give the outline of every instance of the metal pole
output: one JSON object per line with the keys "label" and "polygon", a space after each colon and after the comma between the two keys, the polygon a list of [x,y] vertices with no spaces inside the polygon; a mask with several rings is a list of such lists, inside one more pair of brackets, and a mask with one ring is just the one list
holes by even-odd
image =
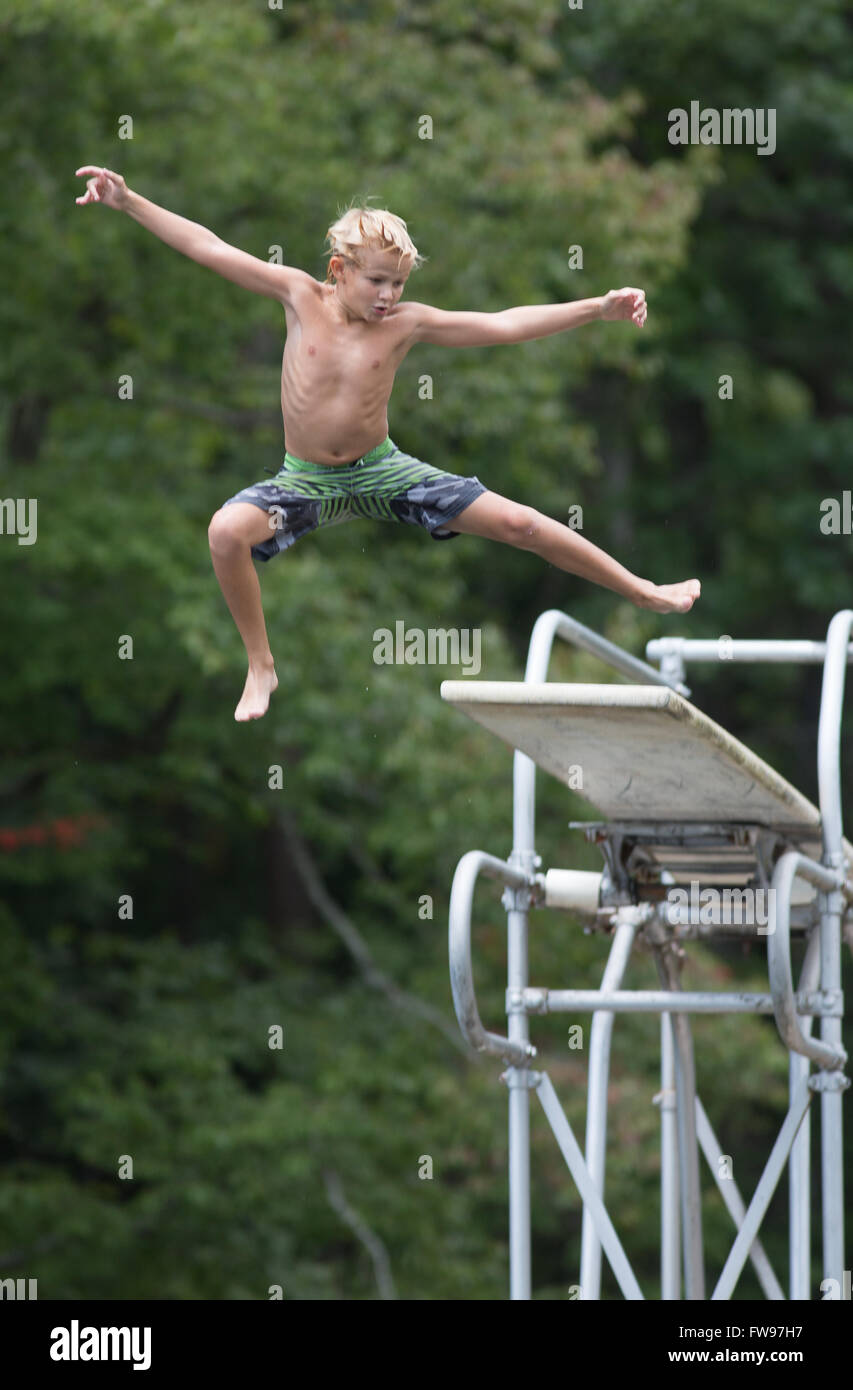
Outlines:
{"label": "metal pole", "polygon": [[[529,1113],[529,1069],[512,1067],[505,1075],[508,1092],[509,1157],[510,1301],[525,1301],[531,1298],[530,1178]],[[517,749],[513,758],[513,847],[509,863],[531,877],[540,861],[535,853],[535,762]],[[507,979],[508,991],[525,989],[528,982],[527,911],[508,906],[508,950]],[[514,1011],[508,1015],[508,1035],[512,1041],[529,1044],[529,1027],[526,1012]]]}
{"label": "metal pole", "polygon": [[[509,1093],[510,1274],[511,1300],[531,1298],[530,1247],[529,1121],[529,1075],[526,1068],[510,1067],[505,1075]],[[627,653],[557,609],[540,614],[531,633],[525,676],[525,682],[545,682],[555,635],[592,653],[627,676],[655,684],[668,684],[657,670]],[[513,758],[513,848],[509,864],[531,875],[541,861],[535,853],[535,762],[518,749]],[[508,990],[523,989],[527,986],[527,912],[513,908],[508,911]],[[521,1011],[509,1014],[508,1035],[513,1044],[530,1046],[527,1016]],[[682,693],[690,694],[686,686],[681,686]]]}
{"label": "metal pole", "polygon": [[[675,1052],[675,1066],[680,1173],[681,1212],[686,1299],[691,1301],[704,1299],[704,1269],[696,1110],[695,1066],[689,1017],[682,1013],[674,1013],[672,1017]],[[671,946],[656,946],[654,952],[658,971],[663,982],[676,994],[679,988],[678,970]]]}
{"label": "metal pole", "polygon": [[[826,659],[827,643],[814,641],[779,639],[732,639],[726,636],[714,639],[662,638],[649,640],[646,646],[646,656],[651,660],[658,660],[664,657],[679,656],[685,661],[716,662],[722,664],[726,662],[820,664]],[[846,655],[846,662],[853,662],[853,645]]]}
{"label": "metal pole", "polygon": [[661,1091],[659,1099],[661,1116],[661,1261],[662,1301],[678,1301],[681,1293],[678,1140],[674,1048],[671,1017],[661,1014]]}
{"label": "metal pole", "polygon": [[[671,991],[546,990],[528,987],[523,998],[525,1006],[530,1013],[548,1013],[582,1011],[646,1013],[670,1012],[675,1013],[774,1013],[773,994],[679,991],[676,997]],[[798,1000],[800,1009],[821,1011],[820,1001]]]}
{"label": "metal pole", "polygon": [[[527,1067],[510,1067],[504,1076],[508,1090],[509,1157],[510,1300],[530,1300],[531,1292],[530,1187],[529,1109],[529,1071]],[[513,906],[508,908],[508,990],[523,989],[527,982],[527,910]],[[528,1018],[521,1010],[508,1013],[508,1035],[511,1042],[521,1046],[529,1043]],[[514,851],[512,857],[517,863],[531,857]],[[517,903],[519,896],[507,890],[504,896]]]}
{"label": "metal pole", "polygon": [[[827,634],[818,737],[818,775],[825,864],[839,871],[845,867],[840,776],[840,734],[849,637],[853,623],[853,610],[843,610],[832,617]],[[823,1253],[824,1277],[842,1281],[844,1262],[844,1223],[842,1089],[847,1079],[822,1077],[825,1086],[835,1082],[834,1088],[821,1090],[821,1150],[823,1207]],[[840,890],[826,894],[820,929],[821,989],[831,994],[841,990],[841,917],[845,907]],[[821,1038],[828,1047],[841,1050],[842,1021],[840,1016],[821,1018]]]}
{"label": "metal pole", "polygon": [[[792,1301],[809,1301],[811,1233],[810,1224],[810,1154],[811,1112],[809,1108],[793,1143],[789,1163],[789,1263],[790,1297]],[[819,931],[814,929],[809,939],[799,981],[800,992],[811,992],[816,986],[820,974]],[[802,1083],[808,1081],[810,1066],[809,1058],[793,1052],[789,1052],[789,1106],[793,1103],[795,1093]],[[811,1037],[812,1017],[798,1017],[798,1023],[804,1037]]]}
{"label": "metal pole", "polygon": [[[607,1119],[607,1097],[611,1040],[614,1021],[613,1013],[594,1012],[590,1031],[586,1141],[586,1163],[599,1194],[604,1195]],[[589,1210],[583,1207],[580,1284],[585,1300],[598,1300],[600,1296],[601,1270],[601,1246]],[[636,913],[619,922],[602,979],[602,991],[618,987],[627,967],[637,927]]]}

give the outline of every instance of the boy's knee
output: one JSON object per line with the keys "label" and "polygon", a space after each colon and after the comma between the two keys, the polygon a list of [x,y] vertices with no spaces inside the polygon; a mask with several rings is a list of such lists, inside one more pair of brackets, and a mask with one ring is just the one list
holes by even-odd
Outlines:
{"label": "boy's knee", "polygon": [[208,529],[208,537],[210,548],[220,553],[234,549],[243,542],[235,522],[235,518],[229,515],[229,508],[221,508],[212,516]]}

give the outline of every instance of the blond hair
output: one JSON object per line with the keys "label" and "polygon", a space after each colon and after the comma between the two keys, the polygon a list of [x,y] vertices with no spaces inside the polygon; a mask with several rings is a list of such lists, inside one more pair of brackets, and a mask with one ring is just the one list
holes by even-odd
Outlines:
{"label": "blond hair", "polygon": [[[408,234],[406,221],[385,209],[373,209],[365,207],[349,207],[330,227],[325,238],[331,248],[326,254],[330,260],[336,255],[359,266],[363,265],[359,254],[364,250],[398,251],[398,270],[403,259],[411,259],[416,270],[427,259],[421,256]],[[326,282],[330,281],[332,277],[330,263],[327,267]]]}

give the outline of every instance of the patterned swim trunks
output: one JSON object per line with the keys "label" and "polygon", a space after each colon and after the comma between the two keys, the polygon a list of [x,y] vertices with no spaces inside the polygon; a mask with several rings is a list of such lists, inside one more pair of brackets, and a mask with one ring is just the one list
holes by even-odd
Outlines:
{"label": "patterned swim trunks", "polygon": [[279,473],[273,479],[249,486],[224,502],[224,507],[236,502],[250,503],[270,513],[270,539],[252,547],[252,555],[265,562],[314,530],[356,518],[368,518],[423,526],[436,541],[459,535],[446,525],[488,489],[475,477],[465,477],[445,472],[400,451],[389,437],[361,458],[334,467],[306,461],[287,453]]}

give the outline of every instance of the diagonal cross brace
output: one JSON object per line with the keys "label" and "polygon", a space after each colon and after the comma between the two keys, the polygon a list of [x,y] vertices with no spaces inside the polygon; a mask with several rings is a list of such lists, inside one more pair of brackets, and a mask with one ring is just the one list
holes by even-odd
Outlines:
{"label": "diagonal cross brace", "polygon": [[731,1297],[786,1163],[798,1131],[811,1102],[812,1094],[808,1080],[804,1076],[793,1094],[789,1110],[767,1162],[741,1226],[712,1296],[712,1301],[727,1300]]}
{"label": "diagonal cross brace", "polygon": [[642,1301],[644,1297],[585,1161],[582,1153],[548,1075],[543,1072],[540,1076],[536,1091],[561,1151],[580,1195],[593,1220],[598,1237],[625,1299]]}

